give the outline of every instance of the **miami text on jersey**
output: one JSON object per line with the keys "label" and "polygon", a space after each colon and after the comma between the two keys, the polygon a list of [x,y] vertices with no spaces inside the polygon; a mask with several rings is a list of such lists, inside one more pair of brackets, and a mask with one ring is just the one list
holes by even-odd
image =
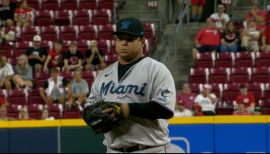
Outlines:
{"label": "miami text on jersey", "polygon": [[108,92],[112,94],[123,94],[130,93],[128,94],[134,93],[132,94],[138,95],[145,96],[145,89],[147,85],[147,83],[144,83],[143,86],[133,85],[130,84],[126,85],[121,85],[117,86],[113,81],[111,81],[107,83],[103,82],[101,86],[101,94],[106,96],[108,93]]}

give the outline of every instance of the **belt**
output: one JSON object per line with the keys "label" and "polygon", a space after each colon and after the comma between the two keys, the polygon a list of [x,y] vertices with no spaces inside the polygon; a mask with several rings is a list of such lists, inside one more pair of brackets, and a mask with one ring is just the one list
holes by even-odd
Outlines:
{"label": "belt", "polygon": [[137,145],[132,147],[116,148],[110,148],[116,151],[123,152],[127,152],[128,153],[136,151],[143,150],[150,148],[155,148],[153,147],[141,145]]}

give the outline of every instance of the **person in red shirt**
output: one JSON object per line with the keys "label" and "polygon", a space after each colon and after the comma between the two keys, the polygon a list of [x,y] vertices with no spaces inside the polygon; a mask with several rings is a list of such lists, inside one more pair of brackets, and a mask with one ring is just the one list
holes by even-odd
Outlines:
{"label": "person in red shirt", "polygon": [[239,104],[244,104],[244,105],[248,112],[253,112],[255,107],[255,101],[256,103],[254,95],[252,93],[248,92],[248,87],[245,85],[241,85],[240,88],[240,93],[236,98],[236,108],[239,108]]}
{"label": "person in red shirt", "polygon": [[247,23],[252,20],[256,22],[257,27],[259,30],[263,30],[263,29],[265,25],[266,12],[265,11],[260,9],[258,4],[256,3],[252,3],[250,9],[248,13],[245,17],[245,19]]}
{"label": "person in red shirt", "polygon": [[235,111],[234,111],[233,115],[235,115],[242,116],[240,115],[244,116],[249,115],[253,115],[251,113],[246,110],[248,109],[246,109],[244,104],[239,104],[238,107],[239,108]]}
{"label": "person in red shirt", "polygon": [[197,21],[201,20],[203,9],[204,5],[205,7],[206,0],[192,0],[192,21]]}
{"label": "person in red shirt", "polygon": [[50,50],[48,55],[44,64],[43,70],[44,72],[48,72],[50,70],[47,68],[55,68],[53,67],[59,68],[59,69],[63,67],[63,58],[62,54],[63,44],[62,40],[56,40],[54,44],[54,49]]}
{"label": "person in red shirt", "polygon": [[18,7],[15,9],[14,20],[16,22],[16,26],[19,27],[26,27],[30,26],[31,20],[31,10],[32,12],[31,8],[28,7],[27,2],[26,0],[20,0],[22,1],[18,2]]}
{"label": "person in red shirt", "polygon": [[210,18],[208,18],[207,21],[208,25],[200,30],[196,36],[195,39],[196,48],[193,48],[192,51],[193,58],[196,59],[197,53],[210,52],[215,52],[218,50],[220,43],[221,39],[221,35],[219,31],[216,27],[215,22]]}
{"label": "person in red shirt", "polygon": [[1,95],[0,97],[0,106],[4,105],[5,104],[5,100]]}
{"label": "person in red shirt", "polygon": [[182,88],[182,91],[178,94],[177,94],[176,98],[177,96],[177,104],[185,104],[185,107],[190,110],[192,110],[193,106],[194,99],[196,98],[197,94],[191,92],[191,90],[188,83],[185,83]]}

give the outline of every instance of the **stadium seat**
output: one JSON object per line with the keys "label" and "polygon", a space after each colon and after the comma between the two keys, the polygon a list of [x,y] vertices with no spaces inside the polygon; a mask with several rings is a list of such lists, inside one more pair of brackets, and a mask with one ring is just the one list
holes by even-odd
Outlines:
{"label": "stadium seat", "polygon": [[37,35],[41,34],[40,33],[40,29],[37,25],[36,27],[32,27],[22,28],[20,36],[20,40],[27,41],[32,41],[34,36]]}
{"label": "stadium seat", "polygon": [[98,3],[98,8],[101,9],[106,9],[113,10],[114,6],[114,0],[99,0]]}
{"label": "stadium seat", "polygon": [[264,96],[263,95],[264,84],[260,83],[250,83],[248,86],[248,91],[252,93],[255,97],[256,102],[257,101],[263,99]]}
{"label": "stadium seat", "polygon": [[231,107],[227,107],[229,108],[216,108],[216,115],[232,115],[234,111],[235,110]]}
{"label": "stadium seat", "polygon": [[223,96],[223,100],[228,103],[229,103],[235,100],[237,95],[239,94],[239,84],[237,83],[230,83],[228,84],[224,84]]}
{"label": "stadium seat", "polygon": [[257,52],[256,55],[255,66],[260,67],[270,67],[270,53],[266,52]]}
{"label": "stadium seat", "polygon": [[92,11],[90,10],[78,10],[74,11],[73,21],[73,25],[89,25],[92,21],[91,22],[92,15]]}
{"label": "stadium seat", "polygon": [[229,82],[229,79],[230,69],[226,68],[222,68],[222,67],[220,68],[216,68],[210,69],[210,73],[209,78],[210,83],[222,83],[224,84]]}
{"label": "stadium seat", "polygon": [[78,50],[85,56],[86,53],[89,49],[89,41],[85,40],[80,40],[77,42]]}
{"label": "stadium seat", "polygon": [[79,31],[79,39],[82,40],[96,40],[97,38],[98,31],[98,27],[95,25],[89,25],[85,26],[80,26]]}
{"label": "stadium seat", "polygon": [[240,52],[236,54],[235,67],[253,67],[254,59],[254,55],[255,57],[254,53],[248,52]]}
{"label": "stadium seat", "polygon": [[50,51],[48,50],[52,49],[54,43],[51,41],[43,40],[41,43],[41,47],[45,49],[47,50],[45,51]]}
{"label": "stadium seat", "polygon": [[78,28],[77,26],[61,26],[60,31],[61,31],[60,36],[61,39],[64,40],[73,40],[71,41],[77,40]]}
{"label": "stadium seat", "polygon": [[29,104],[45,104],[45,103],[41,96],[40,95],[39,86],[38,88],[34,88],[30,91],[29,96]]}
{"label": "stadium seat", "polygon": [[60,9],[63,10],[77,10],[78,8],[78,0],[60,0],[60,4],[59,2],[60,6]]}
{"label": "stadium seat", "polygon": [[81,112],[77,109],[68,109],[70,110],[65,109],[63,112],[63,118],[66,119],[81,119]]}
{"label": "stadium seat", "polygon": [[255,67],[257,68],[253,68],[252,71],[253,72],[251,76],[251,78],[252,82],[265,83],[267,83],[269,81],[269,77],[270,69],[267,67]]}
{"label": "stadium seat", "polygon": [[49,73],[45,72],[40,72],[42,73],[35,73],[35,84],[38,89],[40,87],[43,86],[44,82],[50,77]]}
{"label": "stadium seat", "polygon": [[230,82],[237,83],[246,83],[250,82],[251,68],[240,67],[238,68],[232,68],[230,78]]}
{"label": "stadium seat", "polygon": [[7,108],[7,113],[8,111],[7,116],[11,118],[18,119],[19,113],[19,106],[20,106],[22,105],[13,104],[9,104]]}
{"label": "stadium seat", "polygon": [[55,11],[54,14],[54,24],[60,26],[70,25],[72,22],[73,14],[71,10],[58,10],[60,11]]}
{"label": "stadium seat", "polygon": [[28,92],[24,89],[14,89],[9,91],[8,90],[8,94],[7,101],[11,104],[15,104],[24,105],[28,103],[27,98]]}
{"label": "stadium seat", "polygon": [[52,25],[50,26],[45,26],[41,28],[41,38],[44,40],[50,41],[54,41],[60,37],[58,37],[59,31],[60,31],[58,26],[54,26]]}
{"label": "stadium seat", "polygon": [[116,31],[116,26],[114,25],[109,24],[107,25],[101,25],[99,26],[98,37],[100,39],[110,40],[114,40],[115,38],[113,34],[112,36],[112,32]]}
{"label": "stadium seat", "polygon": [[28,6],[34,8],[36,10],[40,10],[41,9],[40,4],[40,0],[27,0],[27,2]]}
{"label": "stadium seat", "polygon": [[71,81],[73,77],[72,72],[66,71],[64,71],[59,74],[63,77],[68,81]]}
{"label": "stadium seat", "polygon": [[42,113],[43,105],[39,104],[30,104],[28,105],[27,106],[28,111],[29,115],[29,118],[32,119],[41,119],[42,117]]}
{"label": "stadium seat", "polygon": [[103,9],[101,10],[94,10],[92,19],[93,23],[93,24],[98,25],[106,25],[111,23],[112,14],[110,10]]}
{"label": "stadium seat", "polygon": [[209,71],[208,69],[200,68],[193,68],[195,69],[191,69],[190,72],[189,79],[189,83],[207,83],[208,81],[208,77]]}
{"label": "stadium seat", "polygon": [[215,53],[209,52],[205,52],[207,53],[199,53],[197,54],[197,58],[195,62],[195,67],[200,68],[198,67],[203,68],[212,68],[214,65],[215,57]]}
{"label": "stadium seat", "polygon": [[17,57],[21,55],[21,54],[25,54],[27,49],[30,45],[30,42],[26,41],[20,41],[22,42],[18,42],[15,44],[14,57]]}
{"label": "stadium seat", "polygon": [[215,62],[215,67],[217,68],[221,67],[228,68],[232,68],[234,65],[234,61],[235,55],[233,53],[227,52],[223,52],[225,53],[221,53],[217,54],[217,60]]}
{"label": "stadium seat", "polygon": [[202,89],[202,85],[200,84],[193,83],[189,84],[190,87],[192,92],[196,94],[199,94],[200,93]]}
{"label": "stadium seat", "polygon": [[16,66],[17,62],[17,58],[15,57],[10,57],[8,60],[8,61],[13,67]]}
{"label": "stadium seat", "polygon": [[43,11],[36,11],[35,14],[35,25],[38,26],[48,26],[53,24],[54,20],[54,15],[53,11],[45,10],[41,10]]}
{"label": "stadium seat", "polygon": [[112,55],[107,55],[105,56],[105,60],[106,64],[111,64],[117,61],[118,59],[117,55],[115,54],[110,54]]}
{"label": "stadium seat", "polygon": [[7,58],[11,58],[13,56],[13,52],[12,48],[5,48],[7,49],[3,48],[0,47],[0,51],[1,55],[6,57]]}
{"label": "stadium seat", "polygon": [[47,108],[49,112],[49,116],[51,116],[55,118],[56,119],[61,119],[62,117],[62,113],[61,109],[62,107],[61,106],[63,105],[59,104],[48,104],[43,107],[46,108]]}
{"label": "stadium seat", "polygon": [[80,0],[79,7],[80,11],[82,9],[87,9],[94,10],[98,8],[97,5],[97,1],[95,0]]}
{"label": "stadium seat", "polygon": [[97,43],[98,48],[102,50],[104,54],[105,55],[110,54],[111,45],[111,41],[109,40],[98,40]]}
{"label": "stadium seat", "polygon": [[145,23],[144,26],[144,34],[145,38],[149,39],[151,44],[154,45],[156,42],[156,33],[155,24],[151,23]]}
{"label": "stadium seat", "polygon": [[59,10],[60,9],[59,4],[59,0],[42,0],[42,4],[41,5],[43,10]]}
{"label": "stadium seat", "polygon": [[223,84],[220,84],[215,83],[211,84],[212,86],[212,93],[214,93],[217,97],[219,100],[222,96],[223,92]]}

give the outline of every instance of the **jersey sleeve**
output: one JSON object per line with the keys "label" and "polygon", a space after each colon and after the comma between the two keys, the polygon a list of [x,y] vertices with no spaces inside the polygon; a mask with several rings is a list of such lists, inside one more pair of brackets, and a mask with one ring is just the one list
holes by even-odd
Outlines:
{"label": "jersey sleeve", "polygon": [[99,83],[101,79],[103,72],[102,70],[94,81],[91,87],[91,89],[90,94],[88,98],[94,98],[98,100],[99,98],[100,100],[102,96],[101,94],[100,85]]}
{"label": "jersey sleeve", "polygon": [[174,80],[171,74],[167,68],[162,64],[161,63],[161,67],[156,67],[154,71],[154,80],[152,92],[153,96],[151,99],[155,102],[158,103],[168,109],[173,112],[175,108],[176,98],[176,92],[175,87]]}

